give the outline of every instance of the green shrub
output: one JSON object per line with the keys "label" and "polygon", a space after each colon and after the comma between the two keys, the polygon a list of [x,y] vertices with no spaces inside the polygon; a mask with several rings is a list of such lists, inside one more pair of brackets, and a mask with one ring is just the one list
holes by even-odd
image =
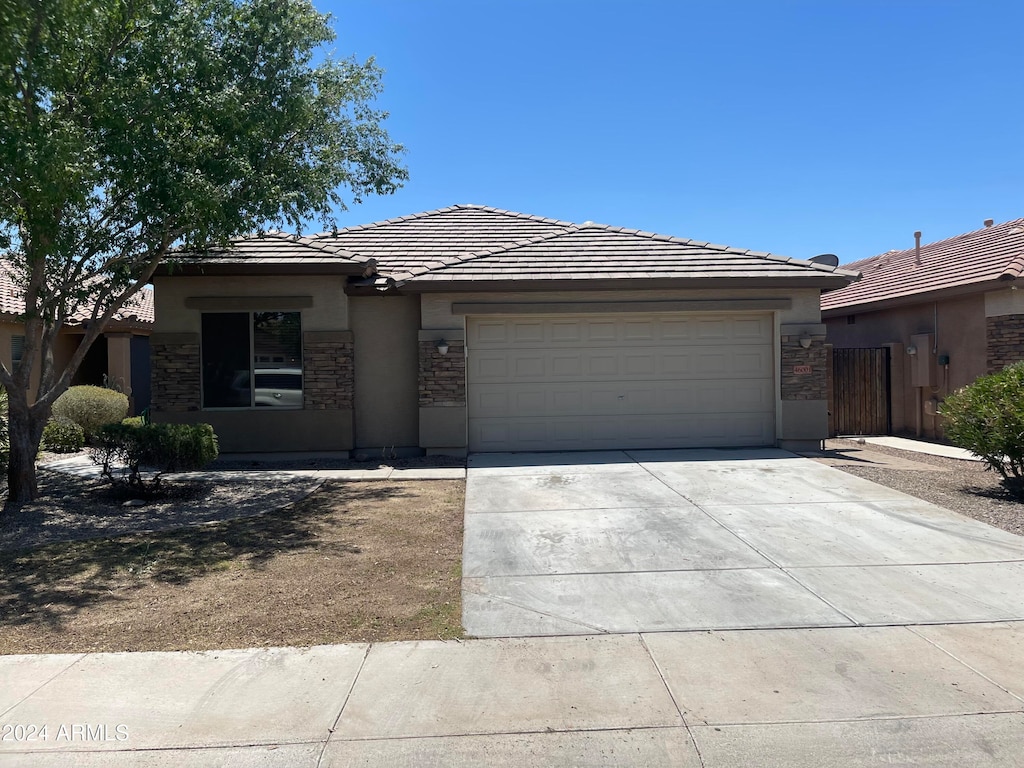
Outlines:
{"label": "green shrub", "polygon": [[[159,491],[161,477],[165,474],[198,470],[215,460],[219,451],[216,436],[210,424],[148,424],[116,423],[100,428],[92,454],[93,460],[101,466],[103,475],[114,485],[120,485],[150,493]],[[149,469],[148,478],[142,473]]]}
{"label": "green shrub", "polygon": [[142,416],[136,416],[134,417],[129,417],[122,420],[121,424],[134,427],[138,427],[143,425],[144,421]]}
{"label": "green shrub", "polygon": [[52,410],[52,414],[67,417],[81,426],[87,440],[93,439],[103,425],[120,423],[127,415],[129,404],[127,396],[113,390],[95,386],[83,385],[71,387],[55,401]]}
{"label": "green shrub", "polygon": [[941,410],[945,420],[945,434],[951,442],[974,453],[985,461],[988,467],[999,473],[1007,487],[1018,492],[1024,475],[1024,361],[990,375],[979,378],[972,384],[957,391],[946,398]]}
{"label": "green shrub", "polygon": [[69,453],[81,450],[85,442],[84,432],[81,426],[67,417],[56,415],[51,417],[44,427],[42,435],[42,449],[58,453]]}

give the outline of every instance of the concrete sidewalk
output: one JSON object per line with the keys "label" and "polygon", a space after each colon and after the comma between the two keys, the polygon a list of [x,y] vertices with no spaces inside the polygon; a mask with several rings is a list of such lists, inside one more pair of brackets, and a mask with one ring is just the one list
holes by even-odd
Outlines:
{"label": "concrete sidewalk", "polygon": [[871,445],[878,445],[912,452],[923,453],[943,457],[971,461],[983,461],[980,457],[962,448],[921,440],[890,436],[868,437],[847,436],[843,438]]}
{"label": "concrete sidewalk", "polygon": [[933,766],[1016,766],[1024,763],[1024,624],[999,623],[971,625],[640,634],[439,642],[419,642],[184,653],[146,653],[0,657],[0,764],[7,766],[250,766],[254,767],[554,765],[559,766],[687,766],[709,768],[864,766],[896,763]]}

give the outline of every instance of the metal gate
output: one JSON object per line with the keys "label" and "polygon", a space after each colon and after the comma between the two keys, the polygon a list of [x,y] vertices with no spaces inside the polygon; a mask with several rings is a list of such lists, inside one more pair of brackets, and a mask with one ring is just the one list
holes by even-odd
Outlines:
{"label": "metal gate", "polygon": [[833,348],[831,352],[829,391],[829,436],[846,435],[888,435],[891,429],[890,384],[890,350],[886,348],[852,349],[839,349]]}

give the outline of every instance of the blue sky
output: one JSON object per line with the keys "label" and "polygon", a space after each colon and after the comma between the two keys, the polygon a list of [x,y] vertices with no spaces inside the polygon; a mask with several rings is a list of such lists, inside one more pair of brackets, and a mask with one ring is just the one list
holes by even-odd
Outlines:
{"label": "blue sky", "polygon": [[386,71],[380,106],[392,114],[387,124],[392,137],[406,146],[410,180],[396,196],[370,199],[338,217],[342,227],[459,203],[476,203],[580,222],[589,220],[800,257],[832,251],[845,263],[893,248],[911,247],[918,228],[925,243],[979,228],[986,217],[1001,221],[1024,216],[1024,2],[933,0],[721,0],[662,2],[639,0],[452,0],[313,0],[336,18],[336,56],[374,57]]}

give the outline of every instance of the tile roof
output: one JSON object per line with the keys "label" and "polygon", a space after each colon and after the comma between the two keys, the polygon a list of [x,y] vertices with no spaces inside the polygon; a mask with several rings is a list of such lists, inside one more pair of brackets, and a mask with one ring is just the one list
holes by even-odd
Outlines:
{"label": "tile roof", "polygon": [[964,288],[980,284],[1016,280],[1024,271],[1024,217],[921,246],[919,265],[916,259],[915,248],[885,253],[845,265],[844,269],[859,271],[862,276],[860,281],[822,296],[821,305],[823,311],[883,302],[907,302],[919,295],[947,289]]}
{"label": "tile roof", "polygon": [[333,233],[322,233],[311,238],[319,243],[331,243],[363,256],[375,258],[381,274],[400,274],[427,267],[444,265],[446,259],[487,249],[505,247],[541,236],[567,231],[575,226],[569,222],[476,205],[456,205],[449,207],[347,228]]}
{"label": "tile roof", "polygon": [[444,281],[547,280],[629,278],[776,277],[820,277],[827,273],[848,279],[854,276],[831,267],[759,252],[587,222],[581,224],[476,205],[459,205],[317,235],[312,238],[376,260],[378,272],[400,283],[423,283]]}
{"label": "tile roof", "polygon": [[[128,300],[125,304],[111,319],[115,322],[138,323],[153,323],[155,319],[153,293],[152,289],[145,287]],[[6,267],[0,267],[0,315],[21,315],[25,309],[23,293]],[[79,324],[91,317],[91,311],[80,310],[69,318],[67,325]]]}
{"label": "tile roof", "polygon": [[814,278],[836,273],[836,268],[766,253],[597,224],[586,223],[506,247],[446,258],[442,264],[429,264],[394,277],[399,283],[412,282],[490,280],[512,279],[573,280],[629,278],[681,278],[702,279],[725,278]]}
{"label": "tile roof", "polygon": [[367,261],[346,250],[341,244],[331,242],[321,237],[301,237],[277,231],[272,231],[255,235],[249,235],[232,240],[229,247],[212,248],[204,253],[176,252],[171,260],[183,263],[222,264],[261,264],[328,263],[365,266]]}
{"label": "tile roof", "polygon": [[271,265],[329,263],[364,267],[363,274],[381,288],[394,283],[424,284],[465,281],[672,278],[788,278],[844,284],[856,276],[829,266],[759,252],[587,222],[581,224],[476,205],[457,205],[449,207],[305,237],[276,232],[236,239],[229,248],[180,257],[184,264],[260,264]]}

